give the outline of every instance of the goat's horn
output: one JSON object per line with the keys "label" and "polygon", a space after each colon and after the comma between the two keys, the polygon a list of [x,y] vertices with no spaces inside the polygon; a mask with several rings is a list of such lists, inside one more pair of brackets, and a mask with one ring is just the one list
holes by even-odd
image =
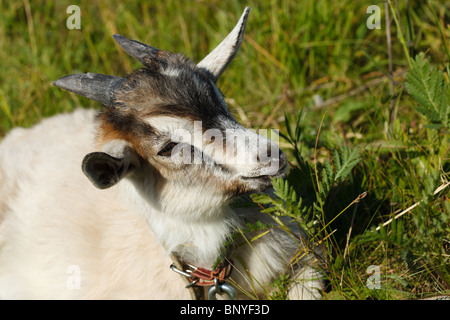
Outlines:
{"label": "goat's horn", "polygon": [[150,67],[154,65],[155,60],[159,60],[162,52],[161,50],[155,48],[140,42],[136,40],[131,40],[119,34],[115,34],[113,37],[117,43],[121,46],[124,51],[132,57],[136,59],[140,62],[145,66]]}
{"label": "goat's horn", "polygon": [[113,107],[113,92],[120,84],[125,79],[120,77],[91,73],[84,74],[74,74],[63,77],[57,80],[53,84],[56,86],[68,91],[72,92],[101,103],[108,107]]}
{"label": "goat's horn", "polygon": [[220,76],[223,72],[227,66],[232,60],[236,54],[240,47],[244,37],[247,22],[249,14],[251,9],[248,7],[246,7],[240,19],[235,27],[223,41],[200,62],[196,66],[206,70],[213,75],[215,81],[217,81]]}

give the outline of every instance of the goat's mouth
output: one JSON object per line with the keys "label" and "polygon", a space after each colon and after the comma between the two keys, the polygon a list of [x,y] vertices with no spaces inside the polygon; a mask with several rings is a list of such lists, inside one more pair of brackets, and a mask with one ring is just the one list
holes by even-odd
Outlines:
{"label": "goat's mouth", "polygon": [[286,163],[274,174],[259,175],[249,176],[241,176],[240,179],[245,181],[251,185],[255,191],[263,191],[271,187],[272,187],[272,178],[276,178],[283,177],[287,169],[287,163]]}

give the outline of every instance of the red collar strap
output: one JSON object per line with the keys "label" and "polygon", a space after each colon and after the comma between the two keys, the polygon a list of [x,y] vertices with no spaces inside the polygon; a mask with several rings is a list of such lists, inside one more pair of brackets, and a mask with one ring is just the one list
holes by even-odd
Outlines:
{"label": "red collar strap", "polygon": [[188,283],[187,288],[194,286],[209,286],[216,285],[216,281],[220,283],[225,281],[230,275],[233,269],[232,264],[232,260],[224,260],[218,265],[216,269],[211,270],[204,268],[196,267],[190,264],[184,265],[182,264],[176,255],[172,254],[171,257],[174,262],[170,267],[174,272],[178,273],[186,278]]}
{"label": "red collar strap", "polygon": [[210,286],[215,285],[216,278],[220,283],[225,281],[230,275],[233,268],[231,263],[225,259],[224,262],[218,265],[216,269],[212,270],[196,267],[189,265],[190,269],[185,271],[190,275],[189,280],[192,283],[189,285],[204,286]]}

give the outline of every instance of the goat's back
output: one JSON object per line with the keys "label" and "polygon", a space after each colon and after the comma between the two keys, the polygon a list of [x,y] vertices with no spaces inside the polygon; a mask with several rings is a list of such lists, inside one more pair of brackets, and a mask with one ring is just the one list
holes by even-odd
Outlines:
{"label": "goat's back", "polygon": [[168,268],[170,261],[150,232],[143,218],[138,214],[130,211],[121,203],[115,187],[105,190],[97,190],[82,173],[81,166],[84,155],[95,150],[95,112],[81,109],[69,114],[59,115],[45,120],[31,129],[18,128],[11,131],[0,144],[0,298],[187,298],[188,290],[179,290],[183,285],[181,279]]}

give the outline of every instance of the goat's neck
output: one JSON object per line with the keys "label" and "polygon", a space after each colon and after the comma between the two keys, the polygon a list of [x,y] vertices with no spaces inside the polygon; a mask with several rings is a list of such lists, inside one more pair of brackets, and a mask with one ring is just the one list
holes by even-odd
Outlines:
{"label": "goat's neck", "polygon": [[177,219],[172,216],[167,216],[149,221],[149,225],[155,235],[167,251],[168,253],[172,252],[176,253],[181,260],[202,267],[210,268],[215,260],[218,258],[223,248],[224,243],[227,239],[237,221],[227,212],[230,208],[222,208],[223,215],[201,221],[197,219]]}
{"label": "goat's neck", "polygon": [[168,253],[176,253],[180,259],[184,262],[203,267],[210,268],[222,251],[224,243],[229,235],[239,224],[240,220],[233,210],[227,204],[215,207],[211,206],[195,212],[189,212],[183,211],[183,205],[175,205],[169,208],[161,208],[160,203],[155,203],[155,199],[151,197],[145,197],[134,184],[129,181],[121,185],[121,193],[132,206],[144,216],[150,229]]}

